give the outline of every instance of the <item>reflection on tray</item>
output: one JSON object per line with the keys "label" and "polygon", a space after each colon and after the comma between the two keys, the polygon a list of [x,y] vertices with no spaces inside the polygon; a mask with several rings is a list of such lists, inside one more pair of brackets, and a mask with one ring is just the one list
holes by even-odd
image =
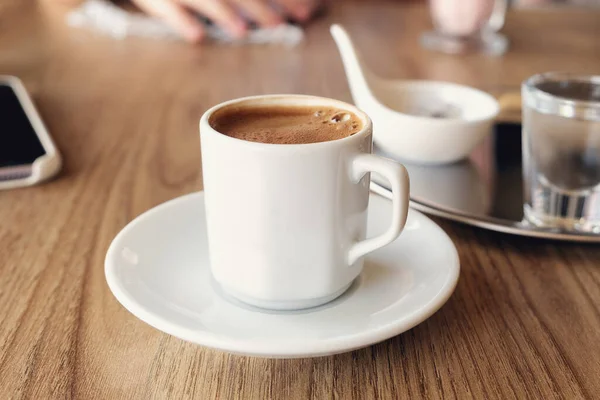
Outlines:
{"label": "reflection on tray", "polygon": [[[511,223],[521,222],[523,216],[522,209],[523,201],[521,155],[521,125],[516,123],[499,123],[490,137],[470,155],[469,159],[449,165],[435,166],[427,166],[404,163],[409,173],[411,181],[411,200],[430,207],[476,217],[490,217],[505,220]],[[373,180],[387,187],[385,180],[373,173]]]}

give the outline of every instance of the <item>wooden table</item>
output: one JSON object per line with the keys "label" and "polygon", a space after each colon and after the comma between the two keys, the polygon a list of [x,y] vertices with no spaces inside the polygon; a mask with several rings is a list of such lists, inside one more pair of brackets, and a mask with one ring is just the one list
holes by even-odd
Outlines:
{"label": "wooden table", "polygon": [[202,112],[215,103],[245,95],[278,92],[310,93],[351,101],[339,56],[326,30],[332,21],[343,22],[353,34],[373,69],[384,76],[440,79],[470,84],[493,91],[518,90],[518,83],[532,73],[551,70],[599,73],[600,61],[600,13],[577,11],[515,11],[509,15],[506,31],[513,44],[509,53],[499,59],[477,55],[458,57],[430,53],[417,46],[418,35],[430,26],[425,8],[390,2],[338,2],[329,14],[308,29],[306,42],[298,48],[201,46],[136,39],[117,41],[66,27],[62,9],[29,0],[4,0],[0,6],[0,72],[22,77],[64,156],[65,166],[59,178],[45,185],[0,193],[0,395],[2,399],[213,399],[273,399],[520,398],[597,398],[600,394],[600,247],[535,240],[490,232],[439,220],[459,249],[463,272],[455,294],[439,312],[413,330],[371,347],[339,356],[299,360],[269,360],[234,356],[193,345],[157,331],[132,316],[114,299],[105,282],[102,262],[111,239],[132,218],[159,203],[202,188],[197,123]]}

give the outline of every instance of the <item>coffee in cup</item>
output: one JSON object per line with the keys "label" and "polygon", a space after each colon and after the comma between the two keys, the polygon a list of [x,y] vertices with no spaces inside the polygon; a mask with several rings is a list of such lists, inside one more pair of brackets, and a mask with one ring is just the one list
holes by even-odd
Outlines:
{"label": "coffee in cup", "polygon": [[352,112],[338,108],[285,105],[259,106],[246,106],[227,108],[219,111],[212,115],[209,122],[212,128],[225,135],[243,140],[262,143],[279,144],[302,144],[323,142],[341,139],[359,132],[363,128],[360,118]]}

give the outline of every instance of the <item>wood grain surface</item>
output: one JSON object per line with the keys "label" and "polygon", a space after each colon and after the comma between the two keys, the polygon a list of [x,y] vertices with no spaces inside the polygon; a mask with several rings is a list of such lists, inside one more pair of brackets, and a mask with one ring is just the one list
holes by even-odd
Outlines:
{"label": "wood grain surface", "polygon": [[281,47],[191,46],[181,43],[134,39],[119,41],[64,26],[64,10],[49,3],[29,0],[2,0],[0,7],[0,74],[15,74],[23,79],[64,156],[65,166],[57,180],[36,187],[0,192],[0,399],[363,399],[440,398],[592,399],[600,397],[600,247],[520,238],[437,220],[457,245],[463,270],[456,292],[442,309],[418,327],[375,346],[339,356],[298,360],[271,360],[234,356],[193,345],[159,332],[133,317],[114,299],[104,280],[103,261],[110,240],[135,216],[164,201],[202,188],[197,123],[202,112],[218,102],[241,96],[268,93],[309,93],[351,101],[339,56],[327,31],[330,22],[342,22],[353,33],[370,66],[382,76],[438,79],[470,84],[498,94],[518,92],[519,82],[531,74],[549,70],[598,73],[600,65],[600,13],[572,10],[550,11],[518,10],[510,13],[505,31],[512,41],[510,52],[499,58],[476,55],[457,57],[428,52],[418,47],[418,35],[430,26],[425,7],[389,1],[336,2],[328,14],[308,28],[306,43],[292,49]]}

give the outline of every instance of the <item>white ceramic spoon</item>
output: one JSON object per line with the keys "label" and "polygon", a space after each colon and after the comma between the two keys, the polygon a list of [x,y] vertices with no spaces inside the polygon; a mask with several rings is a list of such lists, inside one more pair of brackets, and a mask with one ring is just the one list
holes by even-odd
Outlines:
{"label": "white ceramic spoon", "polygon": [[423,164],[439,164],[455,162],[466,157],[491,131],[491,126],[500,109],[497,100],[485,92],[469,87],[451,83],[431,81],[403,80],[385,80],[375,75],[362,63],[348,34],[340,25],[332,25],[331,33],[339,49],[355,104],[370,116],[374,124],[374,142],[384,152],[404,161]]}

